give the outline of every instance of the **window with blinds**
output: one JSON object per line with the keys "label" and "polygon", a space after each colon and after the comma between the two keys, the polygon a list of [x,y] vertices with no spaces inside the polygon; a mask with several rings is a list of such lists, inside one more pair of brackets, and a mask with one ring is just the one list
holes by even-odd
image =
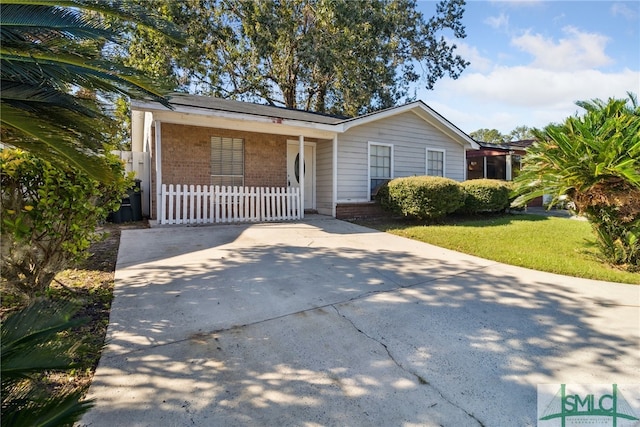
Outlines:
{"label": "window with blinds", "polygon": [[240,138],[233,138],[211,137],[211,184],[225,186],[244,186],[244,140]]}
{"label": "window with blinds", "polygon": [[426,171],[427,175],[445,177],[445,151],[436,149],[427,149],[427,160]]}
{"label": "window with blinds", "polygon": [[387,144],[381,144],[369,143],[369,163],[370,193],[371,199],[380,186],[391,179],[393,174],[392,167],[392,146]]}

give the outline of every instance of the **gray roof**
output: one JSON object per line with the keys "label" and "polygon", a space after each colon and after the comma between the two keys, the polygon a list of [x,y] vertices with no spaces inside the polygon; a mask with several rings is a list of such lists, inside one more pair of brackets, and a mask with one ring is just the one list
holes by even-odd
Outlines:
{"label": "gray roof", "polygon": [[231,100],[205,96],[187,95],[186,94],[174,93],[169,96],[169,103],[175,106],[193,107],[215,111],[221,111],[241,113],[252,115],[316,123],[333,125],[344,121],[346,117],[340,117],[286,108]]}

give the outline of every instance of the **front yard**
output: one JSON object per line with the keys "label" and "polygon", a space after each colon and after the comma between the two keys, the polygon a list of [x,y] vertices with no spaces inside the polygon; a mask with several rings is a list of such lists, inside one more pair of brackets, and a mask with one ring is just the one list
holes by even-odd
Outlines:
{"label": "front yard", "polygon": [[407,220],[367,220],[357,221],[361,225],[465,253],[508,264],[549,272],[583,278],[634,284],[640,284],[640,273],[632,273],[611,267],[601,260],[595,244],[595,238],[588,222],[526,214],[527,215],[508,215],[477,219],[461,219],[449,220],[443,225],[426,225]]}

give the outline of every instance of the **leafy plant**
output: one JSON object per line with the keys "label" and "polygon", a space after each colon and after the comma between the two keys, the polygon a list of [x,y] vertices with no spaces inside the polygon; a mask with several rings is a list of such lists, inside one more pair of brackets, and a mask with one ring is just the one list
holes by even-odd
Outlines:
{"label": "leafy plant", "polygon": [[530,147],[523,161],[522,173],[516,180],[515,194],[519,196],[514,203],[519,206],[534,198],[546,194],[553,196],[550,205],[563,201],[571,201],[579,213],[586,216],[593,226],[603,255],[613,264],[625,265],[632,270],[640,269],[640,108],[634,95],[629,94],[629,99],[610,99],[606,102],[599,100],[576,103],[587,111],[583,116],[569,117],[561,125],[549,125],[543,130],[534,131],[539,142]]}
{"label": "leafy plant", "polygon": [[449,178],[430,176],[414,176],[416,177],[397,178],[390,181],[378,192],[378,199],[383,207],[396,213],[420,219],[433,220],[441,218],[459,209],[464,203],[465,195],[459,183]]}
{"label": "leafy plant", "polygon": [[84,319],[71,319],[79,307],[71,303],[54,303],[40,298],[22,310],[11,315],[3,322],[0,333],[2,362],[0,366],[1,378],[2,405],[1,426],[53,426],[70,425],[92,406],[92,401],[80,401],[85,390],[78,390],[71,392],[62,390],[56,391],[47,390],[40,383],[40,377],[45,371],[62,369],[66,370],[74,367],[73,359],[78,354],[79,342],[66,339],[64,332],[83,323]]}
{"label": "leafy plant", "polygon": [[26,0],[8,0],[2,2],[0,14],[0,73],[2,78],[0,109],[3,144],[31,151],[49,161],[72,165],[97,179],[114,179],[111,169],[101,161],[99,154],[104,150],[106,124],[109,120],[100,101],[101,97],[111,94],[154,99],[168,106],[167,102],[151,82],[133,69],[120,66],[102,58],[102,49],[107,42],[113,46],[121,41],[118,35],[100,16],[108,15],[131,21],[139,25],[161,29],[167,36],[177,40],[179,36],[171,24],[160,21],[140,8],[128,2],[103,2],[91,0],[64,0],[48,2],[37,2]]}
{"label": "leafy plant", "polygon": [[465,200],[464,204],[458,211],[469,214],[474,214],[488,212],[500,212],[505,210],[509,207],[510,203],[509,197],[511,188],[508,182],[499,180],[487,179],[478,179],[462,182],[461,185],[465,193]]}
{"label": "leafy plant", "polygon": [[132,180],[124,176],[123,165],[118,157],[108,154],[102,159],[116,177],[107,183],[101,183],[72,167],[54,165],[22,150],[3,149],[0,153],[0,180],[2,224],[0,248],[2,275],[0,283],[4,292],[28,298],[43,294],[46,290],[57,272],[61,271],[72,262],[87,256],[86,250],[91,242],[96,239],[95,229],[99,222],[104,220],[108,213],[117,208]]}

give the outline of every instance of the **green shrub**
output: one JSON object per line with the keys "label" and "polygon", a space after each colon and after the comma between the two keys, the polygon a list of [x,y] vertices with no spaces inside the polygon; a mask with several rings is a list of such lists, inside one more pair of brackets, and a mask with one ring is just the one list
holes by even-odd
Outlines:
{"label": "green shrub", "polygon": [[506,210],[510,204],[510,198],[511,187],[508,182],[499,180],[487,179],[476,179],[462,182],[461,185],[465,193],[465,200],[464,205],[459,209],[459,213],[474,214],[492,212],[500,212]]}
{"label": "green shrub", "polygon": [[3,292],[21,297],[31,298],[45,292],[56,274],[66,268],[71,262],[80,260],[87,255],[86,250],[96,237],[95,229],[99,223],[104,220],[109,212],[117,209],[131,181],[124,176],[122,163],[118,157],[108,154],[103,159],[114,172],[115,179],[102,184],[74,168],[54,165],[22,150],[5,149],[0,151],[0,171],[2,228],[0,245],[2,276],[0,284]]}
{"label": "green shrub", "polygon": [[457,210],[463,205],[465,196],[460,184],[452,179],[430,176],[414,176],[416,177],[398,178],[392,180],[378,191],[378,198],[383,208],[405,216],[431,220],[441,218]]}
{"label": "green shrub", "polygon": [[522,205],[536,197],[544,195],[551,195],[551,205],[569,202],[578,213],[585,216],[593,226],[601,252],[610,263],[634,271],[640,270],[640,132],[640,104],[633,94],[629,93],[628,99],[618,99],[583,101],[575,103],[586,111],[583,116],[570,116],[561,124],[552,124],[543,129],[534,131],[537,142],[527,149],[521,173],[515,180],[516,186],[514,193],[519,196],[513,204]]}

